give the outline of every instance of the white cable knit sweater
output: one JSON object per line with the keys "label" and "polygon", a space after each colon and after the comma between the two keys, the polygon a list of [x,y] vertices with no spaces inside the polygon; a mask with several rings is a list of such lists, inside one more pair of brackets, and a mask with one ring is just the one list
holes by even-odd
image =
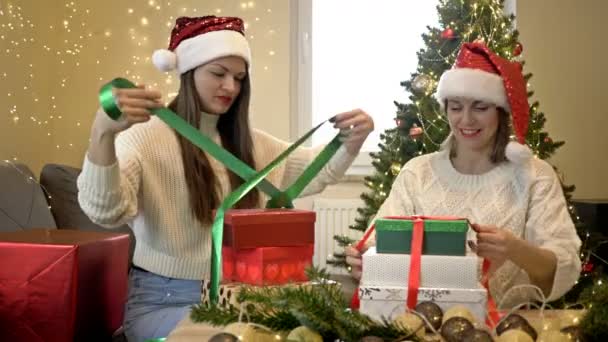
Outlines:
{"label": "white cable knit sweater", "polygon": [[[211,227],[200,223],[191,212],[180,147],[175,132],[158,118],[154,117],[149,122],[136,125],[118,135],[116,143],[117,164],[105,167],[96,165],[85,158],[82,172],[78,179],[79,203],[86,214],[96,223],[109,228],[128,223],[133,230],[137,241],[133,259],[135,265],[164,276],[185,279],[207,279],[210,271]],[[293,182],[321,149],[299,148],[268,176],[268,180],[280,189],[284,189]],[[342,146],[336,154],[304,191],[302,195],[320,192],[326,185],[337,182],[355,158]],[[255,168],[260,170],[287,148],[289,144],[260,131],[253,130]],[[201,131],[220,145],[220,138],[216,127],[219,116],[202,114]],[[221,200],[230,193],[230,184],[225,167],[213,158],[208,157],[222,188]],[[268,198],[263,194],[262,202]]]}
{"label": "white cable knit sweater", "polygon": [[[475,223],[491,225],[510,230],[514,235],[525,239],[535,245],[554,252],[557,258],[557,268],[551,293],[549,299],[554,300],[560,297],[572,287],[579,276],[581,266],[578,254],[581,243],[567,209],[560,183],[552,167],[544,161],[534,158],[523,164],[507,162],[501,163],[490,171],[480,175],[468,175],[459,173],[452,165],[447,151],[441,151],[412,159],[404,166],[395,181],[388,197],[379,210],[377,217],[392,215],[432,215],[464,217]],[[518,284],[530,284],[528,274],[508,260],[494,275],[490,280],[490,290],[498,305],[506,291]],[[509,307],[530,299],[538,299],[533,290],[526,289],[519,291],[512,291],[504,300],[504,306]],[[470,232],[468,239],[475,239],[474,232]]]}

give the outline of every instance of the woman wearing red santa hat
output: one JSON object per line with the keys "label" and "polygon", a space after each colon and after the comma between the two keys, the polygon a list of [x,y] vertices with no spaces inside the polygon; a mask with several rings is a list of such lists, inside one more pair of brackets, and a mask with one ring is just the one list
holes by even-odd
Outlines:
{"label": "woman wearing red santa hat", "polygon": [[[128,223],[134,231],[136,244],[130,276],[129,298],[126,306],[125,329],[130,342],[165,336],[189,313],[190,306],[201,301],[201,279],[209,279],[212,213],[226,196],[244,182],[213,158],[209,157],[156,117],[151,116],[150,109],[162,106],[161,93],[141,86],[137,89],[119,89],[114,93],[123,115],[119,121],[113,121],[101,109],[97,112],[92,129],[90,146],[78,182],[80,205],[93,221],[110,228]],[[250,93],[249,69],[251,60],[249,46],[244,35],[243,21],[239,18],[206,16],[197,18],[178,18],[172,32],[169,49],[155,52],[152,60],[159,69],[166,71],[177,69],[181,76],[181,85],[176,98],[169,104],[169,108],[246,163],[258,169],[265,166],[287,148],[288,144],[258,130],[250,129],[248,116]],[[352,162],[373,126],[372,118],[360,109],[335,115],[335,127],[350,131],[340,149],[306,189],[305,194],[318,192],[341,177]],[[298,177],[320,149],[299,148],[287,160],[266,178],[278,187],[289,185]],[[256,189],[242,199],[236,207],[245,208],[260,207],[263,202],[262,195]]]}
{"label": "woman wearing red santa hat", "polygon": [[[532,153],[525,145],[525,137],[528,127],[529,108],[527,100],[526,83],[518,66],[498,56],[481,43],[464,43],[453,68],[442,75],[438,84],[436,96],[442,109],[446,112],[451,131],[440,151],[415,158],[404,165],[387,198],[377,213],[377,217],[396,215],[456,216],[468,218],[473,224],[473,232],[469,245],[478,256],[489,259],[493,267],[490,271],[490,291],[495,300],[509,306],[537,298],[533,290],[526,289],[502,298],[509,289],[519,284],[533,284],[540,288],[550,301],[559,298],[573,286],[578,278],[581,266],[578,254],[581,243],[569,214],[560,183],[552,167],[544,161],[532,157]],[[361,277],[361,253],[349,246],[345,251],[354,277]],[[517,141],[510,141],[512,124]]]}

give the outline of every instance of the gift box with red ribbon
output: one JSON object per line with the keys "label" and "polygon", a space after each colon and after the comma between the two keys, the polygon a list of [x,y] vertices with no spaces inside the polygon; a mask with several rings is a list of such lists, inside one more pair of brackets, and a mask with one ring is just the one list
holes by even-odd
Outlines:
{"label": "gift box with red ribbon", "polygon": [[296,282],[308,281],[304,270],[311,265],[315,246],[311,244],[303,246],[277,247],[264,247],[245,249],[235,249],[230,247],[224,246],[222,250],[222,269],[224,282],[238,282],[253,285],[278,285]]}
{"label": "gift box with red ribbon", "polygon": [[92,341],[109,340],[114,332],[122,326],[128,285],[127,281],[129,252],[129,236],[125,234],[73,230],[36,229],[24,231],[0,233],[0,324],[3,340],[36,342],[41,341]]}

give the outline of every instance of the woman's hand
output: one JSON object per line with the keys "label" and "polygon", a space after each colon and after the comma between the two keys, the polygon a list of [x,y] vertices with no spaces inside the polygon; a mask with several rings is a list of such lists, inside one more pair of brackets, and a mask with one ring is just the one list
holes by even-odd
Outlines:
{"label": "woman's hand", "polygon": [[491,267],[489,273],[491,274],[503,264],[507,260],[511,259],[514,251],[516,250],[517,246],[521,239],[520,239],[515,236],[508,230],[499,228],[492,225],[487,225],[471,224],[472,228],[477,234],[477,244],[469,244],[472,250],[480,257],[488,259],[491,263]]}
{"label": "woman's hand", "polygon": [[360,109],[356,109],[351,111],[338,114],[329,121],[334,123],[334,127],[340,129],[342,136],[343,136],[342,141],[347,151],[353,155],[358,153],[367,137],[374,130],[374,123],[372,117],[362,110]]}

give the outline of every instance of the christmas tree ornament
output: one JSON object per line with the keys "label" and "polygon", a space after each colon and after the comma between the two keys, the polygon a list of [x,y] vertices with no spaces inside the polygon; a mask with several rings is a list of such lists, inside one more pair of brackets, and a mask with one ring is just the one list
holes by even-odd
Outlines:
{"label": "christmas tree ornament", "polygon": [[558,330],[560,329],[560,325],[561,323],[559,318],[557,317],[544,317],[543,319],[533,320],[529,322],[532,327],[538,332],[554,330]]}
{"label": "christmas tree ornament", "polygon": [[294,329],[288,334],[287,339],[289,341],[314,342],[323,342],[323,337],[315,331],[305,326],[301,326]]}
{"label": "christmas tree ornament", "polygon": [[393,162],[391,165],[390,170],[391,168],[391,173],[395,176],[396,176],[400,173],[401,169],[401,164],[397,162]]}
{"label": "christmas tree ornament", "polygon": [[394,319],[394,323],[403,327],[407,329],[413,333],[420,338],[424,338],[425,334],[424,323],[421,318],[417,315],[409,312],[407,312],[401,315],[400,315]]}
{"label": "christmas tree ornament", "polygon": [[569,335],[565,333],[563,333],[557,330],[548,330],[546,331],[542,331],[539,335],[536,341],[537,342],[570,342],[571,340]]}
{"label": "christmas tree ornament", "polygon": [[210,342],[237,342],[239,341],[238,337],[230,333],[223,332],[213,336],[209,341]]}
{"label": "christmas tree ornament", "polygon": [[472,324],[474,324],[476,320],[474,316],[468,308],[462,305],[455,305],[449,309],[444,313],[443,320],[445,322],[451,318],[455,317],[459,317],[463,318],[467,320]]}
{"label": "christmas tree ornament", "polygon": [[489,332],[479,329],[475,329],[473,330],[468,330],[465,334],[462,340],[462,342],[494,342],[494,340]]}
{"label": "christmas tree ornament", "polygon": [[520,56],[523,51],[523,46],[522,44],[518,42],[515,46],[513,51],[513,55],[516,56]]}
{"label": "christmas tree ornament", "polygon": [[396,118],[398,119],[395,119],[396,126],[398,127],[402,127],[403,123],[403,120]]}
{"label": "christmas tree ornament", "polygon": [[448,342],[461,342],[466,335],[471,333],[471,331],[475,329],[472,323],[468,320],[462,317],[453,317],[444,321],[440,331],[441,336]]}
{"label": "christmas tree ornament", "polygon": [[441,38],[446,39],[454,39],[455,37],[453,29],[448,27],[449,28],[444,29],[441,33]]}
{"label": "christmas tree ornament", "polygon": [[517,329],[525,332],[535,341],[537,337],[537,332],[529,323],[525,318],[518,314],[511,314],[500,321],[496,328],[496,331],[499,336],[508,331],[513,329]]}
{"label": "christmas tree ornament", "polygon": [[410,138],[414,140],[418,139],[422,135],[423,131],[421,127],[417,127],[417,125],[415,124],[410,128],[409,133]]}
{"label": "christmas tree ornament", "polygon": [[[429,322],[435,330],[439,330],[443,319],[443,312],[441,308],[435,303],[430,301],[424,301],[416,305],[415,310],[417,312],[424,316]],[[431,331],[429,327],[427,327],[427,331]]]}
{"label": "christmas tree ornament", "polygon": [[264,342],[273,340],[274,334],[260,326],[247,323],[239,322],[235,322],[237,323],[232,323],[226,326],[223,331],[224,333],[231,334],[237,337],[239,341]]}
{"label": "christmas tree ornament", "polygon": [[545,137],[544,140],[545,143],[551,143],[553,142],[551,138],[549,137]]}
{"label": "christmas tree ornament", "polygon": [[418,92],[423,93],[427,92],[431,90],[432,80],[428,75],[423,74],[419,74],[414,78],[412,82],[412,89]]}
{"label": "christmas tree ornament", "polygon": [[528,334],[522,330],[516,329],[512,329],[505,332],[499,336],[497,337],[496,342],[534,342],[534,339]]}

